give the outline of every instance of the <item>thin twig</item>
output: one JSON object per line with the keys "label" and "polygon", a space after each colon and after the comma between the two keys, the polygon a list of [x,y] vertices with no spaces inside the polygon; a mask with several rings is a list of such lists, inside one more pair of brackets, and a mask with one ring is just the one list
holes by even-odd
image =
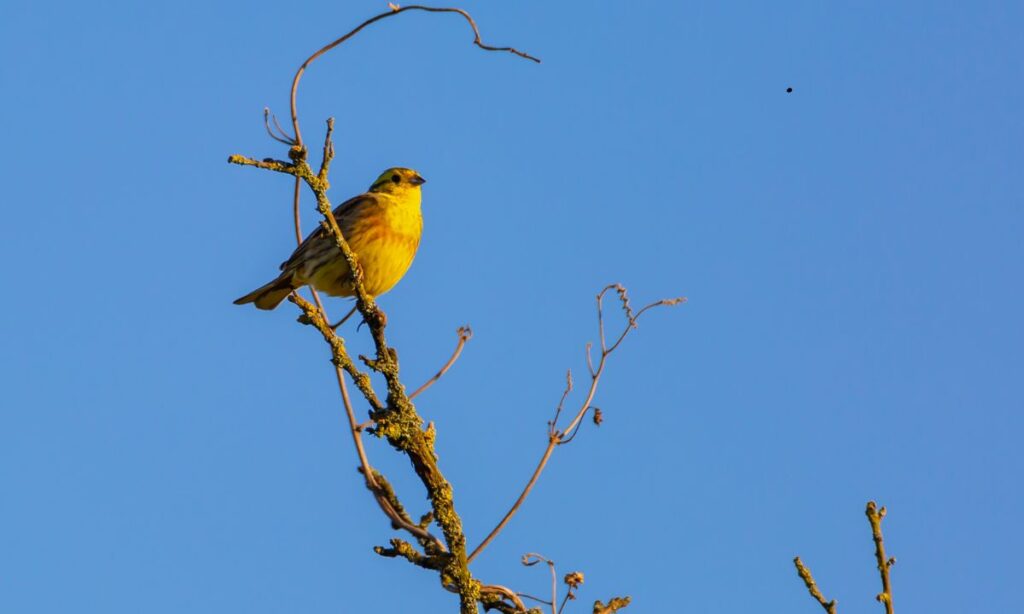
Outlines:
{"label": "thin twig", "polygon": [[566,400],[572,391],[574,386],[574,382],[571,369],[568,369],[566,375],[566,385],[563,391],[563,393],[557,405],[553,419],[549,423],[549,435],[554,436],[557,431],[557,422],[563,409]]}
{"label": "thin twig", "polygon": [[551,601],[546,600],[526,593],[520,592],[517,595],[524,598],[532,600],[545,605],[551,605]]}
{"label": "thin twig", "polygon": [[562,614],[565,607],[567,603],[571,600],[575,598],[571,589],[566,594],[562,601],[562,602],[557,611],[557,614]]}
{"label": "thin twig", "polygon": [[310,56],[298,69],[293,79],[290,95],[290,104],[292,121],[296,144],[302,145],[302,138],[298,120],[297,107],[297,92],[299,83],[304,73],[311,63],[321,56],[353,37],[366,27],[380,20],[408,11],[416,10],[439,13],[456,13],[460,15],[468,22],[474,33],[474,39],[473,44],[484,50],[491,51],[508,52],[533,61],[540,64],[540,59],[510,47],[495,47],[484,44],[476,23],[466,11],[456,8],[441,8],[416,5],[411,5],[385,12],[368,19],[348,33],[326,45]]}
{"label": "thin twig", "polygon": [[[592,403],[609,356],[620,344],[630,331],[636,328],[640,316],[653,307],[677,305],[685,301],[683,297],[662,300],[649,304],[634,315],[629,305],[625,288],[619,284],[613,284],[603,288],[596,298],[601,355],[595,370],[590,364],[591,381],[584,401],[573,418],[564,429],[558,429],[556,422],[562,410],[562,405],[572,388],[571,374],[567,376],[567,385],[555,412],[555,419],[549,423],[548,443],[537,466],[514,504],[485,538],[468,556],[467,561],[472,562],[493,540],[505,527],[521,506],[533,488],[543,471],[555,448],[572,440],[578,427]],[[603,314],[603,302],[605,294],[614,288],[622,300],[627,322],[625,328],[611,347],[607,347]],[[587,354],[589,359],[589,346]]]}
{"label": "thin twig", "polygon": [[[570,443],[576,436],[580,429],[582,425],[582,421],[577,423],[574,429],[567,436],[563,433],[558,445],[562,445]],[[583,411],[585,416],[586,411],[593,410],[596,412],[600,411],[599,408],[594,407],[590,406],[592,407],[588,407]]]}
{"label": "thin twig", "polygon": [[837,610],[837,602],[834,600],[829,601],[823,595],[819,589],[809,569],[804,565],[799,556],[796,556],[793,561],[798,573],[808,590],[811,596],[825,609],[828,614],[836,614]]}
{"label": "thin twig", "polygon": [[[385,408],[373,389],[369,376],[358,369],[345,349],[344,340],[336,335],[327,322],[316,307],[297,294],[292,294],[287,298],[302,309],[308,322],[318,329],[324,339],[332,347],[332,361],[344,370],[353,380],[363,395],[375,410],[381,410]],[[352,426],[354,431],[358,423],[353,420]]]}
{"label": "thin twig", "polygon": [[591,342],[587,342],[585,349],[586,362],[588,367],[588,370],[592,378],[595,374],[591,353],[593,344]]}
{"label": "thin twig", "polygon": [[538,464],[526,485],[515,502],[498,524],[472,552],[467,556],[467,562],[470,563],[486,548],[508,523],[521,506],[533,488],[539,478],[556,446],[557,439],[551,438]]}
{"label": "thin twig", "polygon": [[540,562],[546,563],[549,568],[551,576],[551,592],[552,592],[550,604],[552,614],[559,614],[556,605],[558,601],[557,596],[557,574],[554,562],[539,554],[535,553],[528,553],[523,555],[521,561],[524,566],[533,566]]}
{"label": "thin twig", "polygon": [[280,135],[274,133],[274,131],[270,124],[271,115],[272,115],[268,107],[264,107],[264,123],[265,129],[269,136],[274,140],[290,147],[295,144],[294,140],[290,137],[281,129],[276,117],[277,116],[273,116],[273,120],[274,124],[280,132]]}
{"label": "thin twig", "polygon": [[894,614],[890,576],[890,567],[895,564],[895,558],[887,558],[884,546],[881,524],[886,514],[886,507],[877,508],[875,501],[868,501],[865,512],[872,530],[873,539],[875,546],[875,555],[883,589],[875,598],[884,605],[887,614]]}
{"label": "thin twig", "polygon": [[385,491],[375,478],[376,472],[369,463],[361,437],[361,429],[356,420],[352,404],[342,372],[348,373],[368,401],[373,405],[381,406],[372,389],[369,377],[358,370],[345,349],[343,340],[336,336],[322,314],[322,307],[318,309],[297,294],[293,294],[288,298],[302,309],[307,320],[320,331],[332,349],[332,361],[335,365],[338,383],[349,424],[349,428],[366,482],[382,510],[396,526],[405,530],[420,539],[428,540],[443,552],[446,548],[442,542],[423,528],[402,517],[389,500]]}
{"label": "thin twig", "polygon": [[457,345],[452,355],[442,368],[431,378],[409,395],[408,398],[412,400],[430,387],[446,374],[458,359],[465,345],[472,337],[473,333],[469,326],[464,326],[457,329],[458,340]]}

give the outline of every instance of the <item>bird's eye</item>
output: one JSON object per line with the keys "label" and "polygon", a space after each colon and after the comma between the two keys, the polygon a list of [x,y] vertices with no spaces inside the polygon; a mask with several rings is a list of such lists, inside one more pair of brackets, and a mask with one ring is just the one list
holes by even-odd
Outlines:
{"label": "bird's eye", "polygon": [[396,174],[391,177],[392,182],[397,183],[395,184],[400,183],[401,179],[399,175]]}

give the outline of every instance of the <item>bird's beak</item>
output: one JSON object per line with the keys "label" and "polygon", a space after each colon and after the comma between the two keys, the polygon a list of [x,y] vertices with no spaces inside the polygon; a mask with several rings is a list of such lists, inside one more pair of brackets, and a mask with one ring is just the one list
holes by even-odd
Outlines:
{"label": "bird's beak", "polygon": [[409,180],[412,185],[418,186],[427,182],[424,178],[417,174]]}

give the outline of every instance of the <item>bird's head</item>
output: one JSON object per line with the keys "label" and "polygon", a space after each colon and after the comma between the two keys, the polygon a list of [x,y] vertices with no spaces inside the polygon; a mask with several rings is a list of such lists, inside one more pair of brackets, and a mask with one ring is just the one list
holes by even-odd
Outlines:
{"label": "bird's head", "polygon": [[407,168],[395,167],[384,171],[375,181],[371,186],[369,192],[400,194],[420,191],[420,186],[426,181],[414,170]]}

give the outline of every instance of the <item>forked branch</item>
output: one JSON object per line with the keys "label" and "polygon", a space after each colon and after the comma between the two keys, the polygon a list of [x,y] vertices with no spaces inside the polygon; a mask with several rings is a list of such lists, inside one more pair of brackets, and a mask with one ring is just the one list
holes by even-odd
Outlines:
{"label": "forked branch", "polygon": [[[876,595],[876,600],[883,604],[886,610],[886,614],[894,614],[890,576],[890,569],[895,563],[895,559],[887,557],[885,550],[881,526],[882,521],[886,514],[886,508],[878,508],[874,501],[868,501],[865,512],[870,524],[875,548],[875,557],[882,584],[882,592]],[[799,557],[794,557],[794,564],[810,595],[825,609],[828,614],[836,614],[838,603],[834,600],[827,600],[822,594],[808,568],[804,565]]]}
{"label": "forked branch", "polygon": [[[556,447],[571,441],[585,414],[590,410],[609,356],[616,350],[631,330],[636,329],[640,317],[650,309],[660,306],[673,306],[686,301],[684,297],[660,300],[647,305],[635,313],[631,308],[626,289],[620,284],[612,284],[604,288],[596,297],[599,334],[601,351],[596,369],[592,367],[590,356],[590,344],[587,345],[588,366],[590,369],[591,381],[585,398],[566,427],[560,429],[557,422],[562,412],[565,401],[574,387],[571,372],[567,373],[566,387],[556,408],[554,418],[549,422],[548,435],[548,443],[534,471],[516,501],[495,527],[468,556],[468,561],[472,562],[497,536],[508,523],[522,505],[534,487]],[[618,294],[626,319],[626,326],[609,347],[606,341],[603,308],[603,302],[606,294],[613,289]]]}

